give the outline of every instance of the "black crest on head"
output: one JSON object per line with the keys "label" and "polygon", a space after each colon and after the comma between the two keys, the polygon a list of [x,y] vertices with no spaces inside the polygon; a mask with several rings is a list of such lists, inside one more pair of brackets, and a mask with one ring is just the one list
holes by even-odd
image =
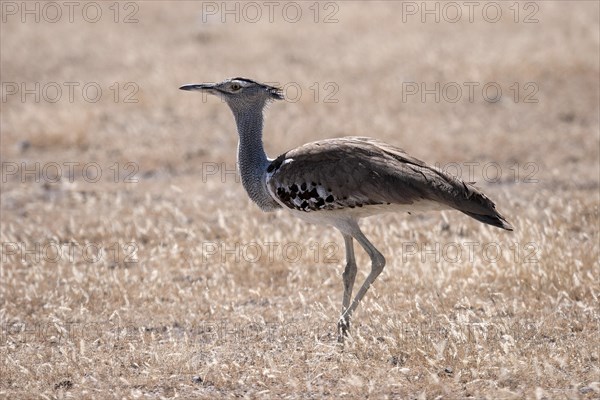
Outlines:
{"label": "black crest on head", "polygon": [[238,81],[250,83],[258,85],[262,87],[271,95],[272,99],[277,100],[283,100],[284,98],[282,89],[255,81],[247,78],[241,77],[237,77],[235,78],[230,79],[232,80],[236,80]]}

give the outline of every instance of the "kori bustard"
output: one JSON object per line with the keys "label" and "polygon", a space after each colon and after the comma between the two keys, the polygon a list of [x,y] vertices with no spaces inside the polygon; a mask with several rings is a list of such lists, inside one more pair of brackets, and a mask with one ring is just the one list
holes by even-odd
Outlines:
{"label": "kori bustard", "polygon": [[[408,155],[401,149],[372,138],[362,137],[345,137],[312,142],[286,152],[275,159],[269,159],[265,153],[262,140],[264,107],[272,101],[284,99],[281,89],[244,78],[232,78],[216,84],[210,83],[183,85],[180,90],[199,91],[215,95],[225,101],[233,112],[239,137],[238,150],[238,165],[243,185],[249,196],[263,211],[285,210],[309,222],[334,226],[342,233],[345,242],[346,264],[342,277],[344,289],[341,314],[338,324],[338,340],[343,341],[350,329],[350,318],[369,288],[384,269],[385,258],[365,236],[357,224],[361,218],[387,212],[456,209],[484,223],[512,231],[511,226],[495,208],[495,204],[475,187]],[[357,271],[353,243],[354,239],[362,246],[371,259],[371,271],[351,302],[351,297]]]}

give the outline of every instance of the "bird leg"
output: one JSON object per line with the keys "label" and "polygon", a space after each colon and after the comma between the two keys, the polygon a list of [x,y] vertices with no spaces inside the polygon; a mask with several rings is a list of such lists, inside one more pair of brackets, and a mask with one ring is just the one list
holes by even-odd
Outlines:
{"label": "bird leg", "polygon": [[354,283],[356,278],[357,268],[354,254],[353,239],[351,235],[343,234],[345,243],[346,257],[346,265],[342,276],[344,288],[343,301],[341,315],[338,325],[338,342],[343,342],[343,338],[347,335],[350,328],[350,315],[348,315],[344,318],[345,313],[349,307]]}
{"label": "bird leg", "polygon": [[[357,225],[352,236],[358,241],[368,254],[371,259],[372,264],[370,273],[369,274],[360,288],[350,306],[346,308],[341,317],[340,322],[344,323],[345,321],[349,322],[351,316],[366,293],[369,288],[383,270],[385,263],[385,259],[382,254],[378,251],[359,229]],[[338,341],[343,341],[343,337],[338,337]]]}

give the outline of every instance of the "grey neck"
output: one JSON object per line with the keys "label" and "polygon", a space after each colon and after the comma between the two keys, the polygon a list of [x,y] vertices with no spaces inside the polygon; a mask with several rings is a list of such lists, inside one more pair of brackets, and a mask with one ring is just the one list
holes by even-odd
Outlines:
{"label": "grey neck", "polygon": [[238,164],[243,186],[251,199],[264,211],[271,211],[280,206],[271,196],[266,187],[266,171],[270,162],[267,157],[264,148],[262,140],[263,120],[262,110],[247,112],[237,112],[233,110],[239,135],[238,150]]}

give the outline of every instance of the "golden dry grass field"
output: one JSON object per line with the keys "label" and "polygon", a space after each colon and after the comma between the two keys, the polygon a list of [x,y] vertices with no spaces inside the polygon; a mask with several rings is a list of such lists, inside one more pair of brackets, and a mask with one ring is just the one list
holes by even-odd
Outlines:
{"label": "golden dry grass field", "polygon": [[[0,399],[201,398],[600,399],[599,222],[599,100],[600,74],[599,3],[594,1],[492,2],[177,2],[1,2],[1,134]],[[387,215],[361,221],[365,233],[387,258],[387,266],[354,315],[352,337],[341,347],[335,339],[342,294],[343,240],[337,231],[304,223],[281,211],[266,215],[248,200],[235,171],[237,136],[231,113],[220,100],[178,90],[181,84],[217,81],[238,75],[284,86],[287,99],[268,108],[264,144],[271,157],[308,141],[348,135],[372,136],[403,148],[412,155],[477,183],[515,227],[514,233],[483,225],[457,212]],[[371,268],[365,252],[357,250],[360,282]]]}

